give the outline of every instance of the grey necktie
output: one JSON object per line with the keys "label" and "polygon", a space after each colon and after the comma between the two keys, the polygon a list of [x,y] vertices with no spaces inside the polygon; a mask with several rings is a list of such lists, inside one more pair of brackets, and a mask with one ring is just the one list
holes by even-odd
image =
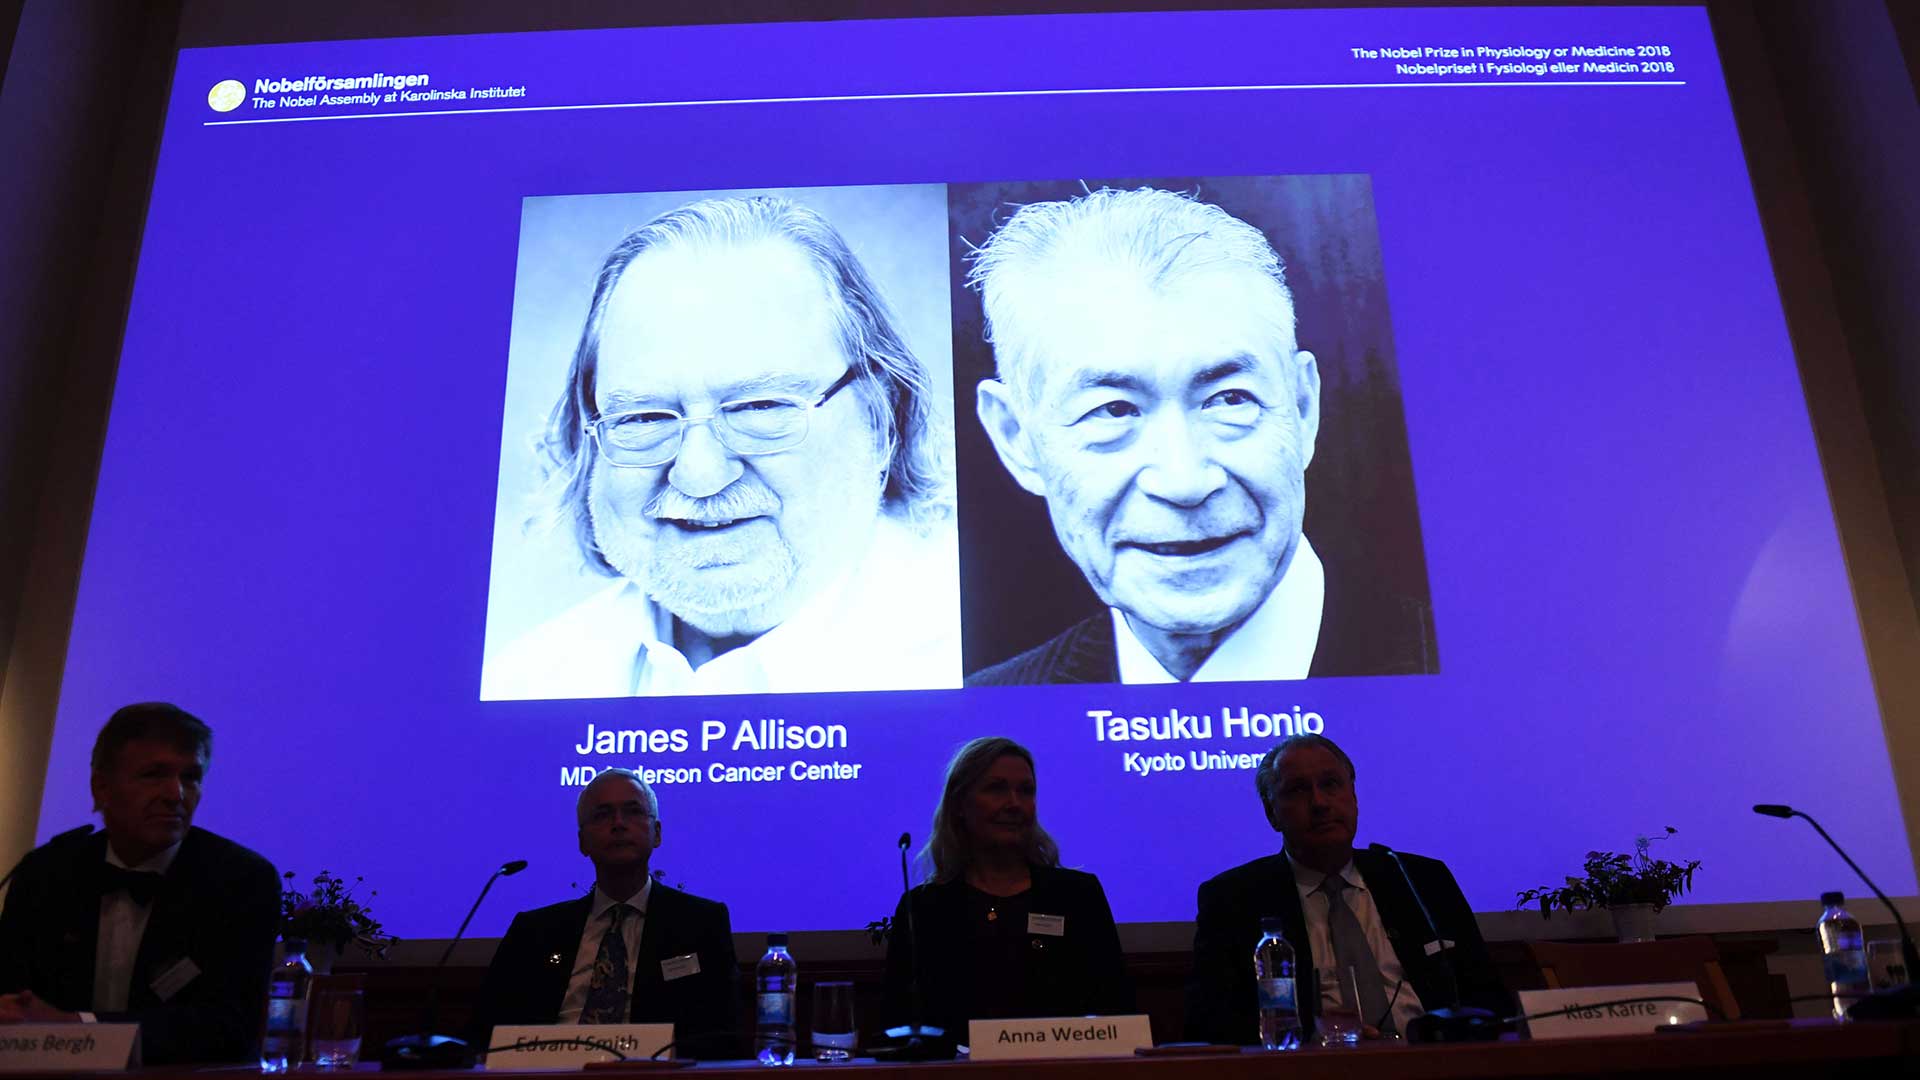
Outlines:
{"label": "grey necktie", "polygon": [[[1392,1018],[1387,1015],[1389,1004],[1378,963],[1359,920],[1346,903],[1343,892],[1352,886],[1341,874],[1328,874],[1319,890],[1326,896],[1328,907],[1328,927],[1334,953],[1333,961],[1342,1000],[1359,1014],[1365,1024],[1379,1024],[1383,1032],[1393,1032]],[[1342,974],[1348,966],[1354,969],[1356,987],[1351,989]],[[1356,1002],[1347,1000],[1355,989],[1360,999]]]}

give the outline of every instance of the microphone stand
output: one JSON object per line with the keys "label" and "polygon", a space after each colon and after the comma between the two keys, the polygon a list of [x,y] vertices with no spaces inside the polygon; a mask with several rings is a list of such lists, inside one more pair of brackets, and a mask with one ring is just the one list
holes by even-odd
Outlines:
{"label": "microphone stand", "polygon": [[1450,989],[1450,1005],[1426,1011],[1423,1015],[1409,1020],[1405,1034],[1409,1043],[1442,1043],[1497,1040],[1503,1028],[1493,1013],[1484,1009],[1462,1005],[1452,944],[1444,941],[1436,923],[1398,852],[1383,844],[1369,844],[1369,850],[1388,855],[1397,867],[1440,953]]}
{"label": "microphone stand", "polygon": [[381,1070],[470,1069],[475,1065],[476,1055],[465,1040],[436,1033],[438,995],[443,969],[492,885],[500,876],[510,876],[524,870],[528,864],[525,860],[514,860],[495,870],[482,889],[436,966],[420,1033],[397,1037],[386,1043],[381,1056]]}
{"label": "microphone stand", "polygon": [[887,1029],[885,1035],[900,1041],[891,1046],[874,1048],[874,1057],[878,1060],[916,1062],[951,1059],[954,1055],[953,1044],[946,1041],[944,1029],[923,1024],[924,1004],[919,974],[922,957],[915,928],[907,852],[911,845],[910,833],[902,833],[898,841],[903,891],[908,897],[904,906],[907,940],[911,958],[909,977],[909,1024]]}
{"label": "microphone stand", "polygon": [[1781,804],[1758,804],[1753,807],[1754,812],[1767,816],[1782,818],[1798,817],[1806,821],[1862,880],[1890,913],[1901,936],[1903,957],[1907,974],[1907,985],[1877,992],[1858,1000],[1847,1012],[1854,1019],[1892,1019],[1920,1017],[1920,980],[1920,951],[1894,904],[1815,819],[1802,811]]}

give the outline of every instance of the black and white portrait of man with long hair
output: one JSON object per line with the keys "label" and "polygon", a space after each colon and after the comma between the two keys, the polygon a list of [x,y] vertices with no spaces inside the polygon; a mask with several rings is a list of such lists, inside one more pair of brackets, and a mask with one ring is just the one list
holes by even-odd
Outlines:
{"label": "black and white portrait of man with long hair", "polygon": [[[574,555],[605,584],[490,652],[483,676],[483,699],[830,691],[948,687],[960,683],[955,539],[951,510],[951,413],[944,367],[933,373],[897,324],[888,292],[826,215],[792,193],[690,198],[623,234],[600,261],[563,383],[549,385],[550,407],[539,440],[545,525],[571,538]],[[874,245],[924,248],[924,262],[943,258],[938,234],[918,229],[873,239]],[[884,201],[890,189],[844,189],[839,202]],[[938,222],[938,201],[921,196],[917,218]],[[944,310],[944,292],[922,306]]]}

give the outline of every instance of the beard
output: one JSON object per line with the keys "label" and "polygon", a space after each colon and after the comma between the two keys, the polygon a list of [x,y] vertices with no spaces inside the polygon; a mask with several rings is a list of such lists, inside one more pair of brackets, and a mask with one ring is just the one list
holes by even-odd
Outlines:
{"label": "beard", "polygon": [[[794,606],[791,587],[800,569],[799,559],[776,525],[781,504],[777,496],[762,484],[738,482],[714,496],[696,500],[667,487],[648,501],[637,516],[611,503],[596,484],[589,491],[589,510],[598,547],[610,566],[641,587],[651,600],[688,625],[709,636],[758,635],[779,624]],[[683,527],[675,521],[729,521],[734,523],[713,529]]]}

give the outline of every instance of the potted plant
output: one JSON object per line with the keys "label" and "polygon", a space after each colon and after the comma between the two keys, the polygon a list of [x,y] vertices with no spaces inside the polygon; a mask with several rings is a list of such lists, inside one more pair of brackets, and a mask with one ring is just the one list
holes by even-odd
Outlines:
{"label": "potted plant", "polygon": [[[309,946],[309,960],[317,973],[330,973],[334,960],[350,942],[370,956],[384,958],[388,949],[397,939],[387,934],[367,904],[354,895],[354,890],[364,879],[357,876],[352,884],[326,871],[315,874],[310,891],[304,893],[293,886],[294,871],[283,874],[288,883],[283,889],[281,931],[283,939],[306,941]],[[377,890],[370,890],[367,897],[377,896]]]}
{"label": "potted plant", "polygon": [[1588,851],[1581,877],[1567,877],[1562,886],[1543,886],[1519,892],[1516,903],[1519,908],[1537,903],[1545,918],[1555,910],[1606,909],[1612,916],[1619,941],[1625,942],[1653,940],[1653,918],[1676,897],[1690,891],[1694,874],[1701,864],[1698,860],[1677,863],[1651,857],[1649,850],[1652,843],[1670,838],[1677,830],[1669,825],[1661,835],[1636,837],[1634,854]]}

